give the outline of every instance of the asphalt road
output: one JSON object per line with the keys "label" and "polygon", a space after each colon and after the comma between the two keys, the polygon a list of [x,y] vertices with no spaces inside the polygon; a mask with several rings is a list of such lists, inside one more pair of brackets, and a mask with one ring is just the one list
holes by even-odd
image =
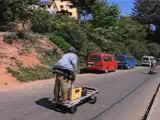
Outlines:
{"label": "asphalt road", "polygon": [[54,78],[53,80],[49,80],[32,83],[30,83],[19,88],[5,91],[0,91],[0,120],[141,120],[146,110],[160,80],[160,68],[157,68],[157,74],[153,75],[148,74],[149,68],[145,68],[137,67],[139,68],[128,70],[119,70],[115,72],[106,74],[87,74],[79,75],[77,79],[75,85],[90,86],[98,88],[101,91],[98,95],[98,102],[94,105],[87,103],[83,104],[78,107],[78,111],[73,115],[65,111],[61,110],[55,110],[54,106],[49,100],[52,96],[53,87],[54,83]]}

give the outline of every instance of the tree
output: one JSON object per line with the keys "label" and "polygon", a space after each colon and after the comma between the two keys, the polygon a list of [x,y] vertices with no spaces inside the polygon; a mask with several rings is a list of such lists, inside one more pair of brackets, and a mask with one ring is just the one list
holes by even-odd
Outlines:
{"label": "tree", "polygon": [[117,5],[107,5],[109,4],[105,1],[97,0],[94,5],[93,8],[92,20],[91,20],[94,27],[102,27],[107,29],[111,27],[116,27],[116,26],[118,22],[119,13],[120,13]]}
{"label": "tree", "polygon": [[[160,1],[158,0],[135,0],[134,4],[134,8],[132,14],[133,18],[139,22],[143,24],[146,24],[147,26],[147,30],[146,28],[148,35],[148,40],[149,38],[152,42],[152,40],[156,42],[160,43],[159,36],[160,38],[160,13],[159,15],[160,11]],[[156,28],[155,32],[152,31],[150,25],[152,24],[156,26]]]}
{"label": "tree", "polygon": [[132,14],[134,18],[135,19],[139,21],[141,23],[145,24],[149,24],[160,25],[160,1],[158,0],[135,0],[134,4],[134,8]]}
{"label": "tree", "polygon": [[40,10],[34,10],[33,13],[31,21],[32,21],[32,25],[31,30],[32,28],[33,32],[44,33],[49,32],[52,26],[53,15],[52,17],[49,13],[50,12],[48,12],[44,10],[38,9]]}
{"label": "tree", "polygon": [[92,6],[94,5],[96,0],[71,0],[71,2],[73,5],[74,6],[78,9],[79,20],[81,18],[83,18],[85,21],[91,13],[92,15],[93,13]]}
{"label": "tree", "polygon": [[126,51],[130,53],[136,57],[136,58],[140,59],[145,53],[147,54],[148,52],[146,46],[146,45],[148,41],[144,38],[146,38],[145,27],[145,26],[141,24],[135,20],[134,20],[130,17],[121,17],[119,21],[119,41],[125,44]]}
{"label": "tree", "polygon": [[25,20],[30,16],[30,12],[28,8],[28,5],[32,3],[34,1],[30,0],[0,0],[0,22],[1,24],[10,22],[14,22],[16,20]]}
{"label": "tree", "polygon": [[160,45],[156,43],[151,43],[147,45],[147,49],[149,50],[150,55],[152,55],[156,57],[160,57]]}

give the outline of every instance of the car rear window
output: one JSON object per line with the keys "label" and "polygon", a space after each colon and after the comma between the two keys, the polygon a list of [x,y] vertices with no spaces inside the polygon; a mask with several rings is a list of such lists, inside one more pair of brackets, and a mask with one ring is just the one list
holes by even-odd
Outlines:
{"label": "car rear window", "polygon": [[96,62],[101,61],[101,56],[99,55],[93,55],[89,56],[89,61],[92,62]]}
{"label": "car rear window", "polygon": [[116,60],[121,62],[125,62],[125,57],[123,56],[116,56]]}
{"label": "car rear window", "polygon": [[149,58],[145,57],[143,57],[142,60],[147,61],[149,61]]}

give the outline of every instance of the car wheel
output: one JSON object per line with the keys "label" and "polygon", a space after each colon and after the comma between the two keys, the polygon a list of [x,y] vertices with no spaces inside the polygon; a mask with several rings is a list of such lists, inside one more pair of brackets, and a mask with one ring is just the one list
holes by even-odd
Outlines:
{"label": "car wheel", "polygon": [[131,68],[127,65],[126,68],[127,69]]}
{"label": "car wheel", "polygon": [[103,73],[108,73],[108,69],[104,69],[106,70],[102,70]]}
{"label": "car wheel", "polygon": [[134,69],[135,67],[135,65],[134,65],[130,68]]}

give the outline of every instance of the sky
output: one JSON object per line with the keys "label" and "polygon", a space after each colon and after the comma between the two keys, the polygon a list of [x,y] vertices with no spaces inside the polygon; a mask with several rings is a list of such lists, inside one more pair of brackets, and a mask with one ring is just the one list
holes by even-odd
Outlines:
{"label": "sky", "polygon": [[119,4],[118,5],[120,9],[121,15],[124,16],[129,16],[131,13],[132,9],[134,5],[133,4],[134,0],[107,0],[109,4],[113,4],[111,3],[115,4]]}

